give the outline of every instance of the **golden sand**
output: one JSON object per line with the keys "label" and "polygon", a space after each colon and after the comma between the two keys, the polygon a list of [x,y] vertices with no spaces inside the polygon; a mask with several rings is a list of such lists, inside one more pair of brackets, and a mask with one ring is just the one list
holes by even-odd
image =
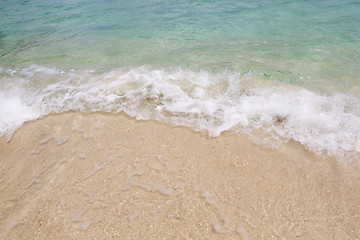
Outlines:
{"label": "golden sand", "polygon": [[137,121],[122,115],[66,113],[52,116],[26,124],[16,132],[12,140],[7,144],[4,138],[0,139],[0,239],[7,239],[360,239],[360,168],[356,162],[347,166],[332,158],[318,158],[306,151],[298,143],[290,143],[278,150],[270,150],[254,144],[243,136],[223,136],[216,138],[209,138],[185,128],[171,127],[151,121]]}

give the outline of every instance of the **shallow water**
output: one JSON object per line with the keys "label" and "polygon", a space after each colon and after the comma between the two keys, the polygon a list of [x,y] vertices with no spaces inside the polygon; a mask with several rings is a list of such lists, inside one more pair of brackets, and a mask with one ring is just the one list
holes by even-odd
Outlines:
{"label": "shallow water", "polygon": [[23,122],[70,110],[88,112],[124,112],[139,119],[154,119],[174,125],[186,126],[216,137],[223,132],[246,133],[256,141],[271,147],[278,147],[291,139],[298,141],[308,149],[318,154],[327,154],[341,158],[352,156],[360,151],[360,69],[358,65],[360,58],[360,5],[358,1],[148,1],[62,1],[50,2],[37,0],[31,1],[0,1],[0,111],[0,136],[6,135],[10,141],[12,134]]}

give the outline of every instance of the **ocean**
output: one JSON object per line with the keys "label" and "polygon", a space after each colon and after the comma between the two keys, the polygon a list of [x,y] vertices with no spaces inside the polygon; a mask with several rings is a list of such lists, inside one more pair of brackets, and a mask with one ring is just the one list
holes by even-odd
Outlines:
{"label": "ocean", "polygon": [[278,148],[288,141],[297,141],[311,152],[321,156],[331,156],[344,160],[356,158],[360,152],[360,1],[354,0],[292,1],[288,0],[200,1],[185,0],[111,1],[80,0],[56,1],[32,0],[0,0],[0,136],[5,136],[9,142],[15,131],[28,121],[33,121],[49,115],[71,111],[88,113],[93,112],[124,113],[139,120],[154,120],[176,126],[185,126],[213,138],[222,134],[246,134],[255,142],[271,148]]}

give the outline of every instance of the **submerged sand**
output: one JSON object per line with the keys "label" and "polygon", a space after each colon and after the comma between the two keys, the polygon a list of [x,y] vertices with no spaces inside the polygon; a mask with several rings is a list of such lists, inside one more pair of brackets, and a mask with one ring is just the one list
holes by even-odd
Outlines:
{"label": "submerged sand", "polygon": [[168,126],[151,121],[137,121],[122,115],[66,113],[52,116],[26,124],[16,132],[12,140],[7,144],[4,138],[0,139],[0,239],[296,239],[360,239],[360,169],[356,161],[346,166],[334,158],[318,158],[305,150],[298,143],[290,143],[278,150],[270,150],[254,144],[245,137],[233,135],[209,138],[185,128]]}

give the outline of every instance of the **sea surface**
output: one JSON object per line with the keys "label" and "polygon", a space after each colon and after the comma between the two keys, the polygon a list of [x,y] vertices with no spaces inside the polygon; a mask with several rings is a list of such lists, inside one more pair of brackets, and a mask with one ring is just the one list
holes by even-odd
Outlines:
{"label": "sea surface", "polygon": [[185,126],[213,137],[223,134],[246,134],[255,142],[275,149],[290,141],[297,141],[310,151],[320,155],[334,156],[340,159],[351,159],[360,153],[360,0],[323,0],[319,1],[297,0],[223,0],[219,1],[169,0],[126,1],[122,0],[59,0],[55,1],[35,0],[0,0],[0,136],[5,136],[9,142],[14,132],[25,122],[35,120],[51,114],[70,111],[124,113],[142,120],[152,119],[174,125]]}

